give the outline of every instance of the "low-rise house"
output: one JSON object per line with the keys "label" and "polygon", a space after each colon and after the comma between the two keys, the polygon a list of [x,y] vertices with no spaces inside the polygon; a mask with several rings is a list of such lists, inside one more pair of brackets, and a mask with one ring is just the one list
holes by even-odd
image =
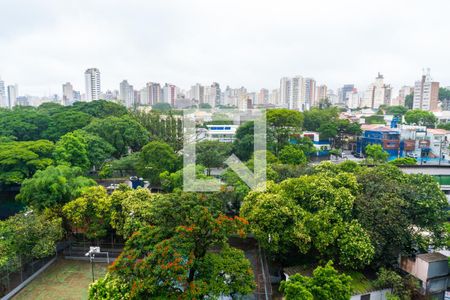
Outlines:
{"label": "low-rise house", "polygon": [[448,257],[438,252],[422,254],[420,254],[414,257],[400,257],[400,268],[404,271],[410,274],[420,280],[421,288],[421,292],[425,295],[431,295],[435,299],[444,299],[444,295],[448,285],[448,277],[449,273],[448,262]]}
{"label": "low-rise house", "polygon": [[[325,156],[329,155],[329,150],[331,150],[330,140],[321,140],[318,132],[309,131],[305,131],[298,136],[302,138],[307,138],[311,140],[313,144],[316,149],[316,156]],[[295,144],[295,138],[290,141]]]}
{"label": "low-rise house", "polygon": [[236,132],[239,125],[207,125],[207,128],[206,139],[210,140],[214,140],[222,142],[232,142],[234,141]]}

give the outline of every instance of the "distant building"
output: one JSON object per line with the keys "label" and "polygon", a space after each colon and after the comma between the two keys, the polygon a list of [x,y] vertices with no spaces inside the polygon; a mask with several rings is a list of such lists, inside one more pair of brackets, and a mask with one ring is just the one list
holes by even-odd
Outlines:
{"label": "distant building", "polygon": [[305,81],[305,93],[304,108],[301,110],[308,110],[312,107],[314,106],[318,106],[318,101],[316,104],[316,81],[312,78],[305,78],[304,83]]}
{"label": "distant building", "polygon": [[[354,88],[354,84],[345,84],[339,91],[339,102],[337,103],[341,103],[343,104],[347,102],[346,96],[348,92],[352,92]],[[338,102],[334,103],[332,104],[338,104],[336,103]]]}
{"label": "distant building", "polygon": [[327,97],[329,100],[331,104],[335,105],[339,103],[339,97],[333,90],[329,89],[327,92]]}
{"label": "distant building", "polygon": [[356,88],[355,88],[351,91],[347,92],[346,97],[345,96],[346,101],[345,103],[347,107],[351,109],[355,109],[360,107],[360,97],[358,92]]}
{"label": "distant building", "polygon": [[85,100],[89,102],[89,101],[98,100],[100,99],[101,89],[100,75],[100,71],[96,68],[90,68],[85,71],[85,80],[86,94],[86,98]]}
{"label": "distant building", "polygon": [[173,107],[175,106],[175,101],[177,98],[177,88],[175,85],[166,83],[163,88],[163,92],[162,90],[163,96],[163,102],[168,103]]}
{"label": "distant building", "polygon": [[126,106],[128,108],[134,107],[135,105],[135,98],[133,85],[130,85],[127,80],[123,80],[120,84],[119,100],[121,100],[122,104]]}
{"label": "distant building", "polygon": [[379,72],[375,82],[370,85],[365,92],[363,98],[361,102],[361,107],[368,107],[374,109],[378,109],[382,105],[390,105],[392,89],[390,85],[386,85],[384,82],[384,77]]}
{"label": "distant building", "polygon": [[27,96],[18,96],[16,99],[16,106],[27,106],[31,105],[31,104]]}
{"label": "distant building", "polygon": [[207,125],[206,139],[210,140],[214,140],[222,142],[233,142],[235,138],[236,131],[239,126],[237,125]]}
{"label": "distant building", "polygon": [[18,94],[18,86],[17,84],[15,85],[11,85],[7,86],[8,97],[8,101],[7,106],[10,108],[14,107],[16,105]]}
{"label": "distant building", "polygon": [[315,80],[311,78],[304,78],[301,76],[296,76],[292,77],[285,77],[281,78],[280,83],[280,104],[281,104],[290,109],[298,110],[303,111],[309,109],[314,98],[315,90]]}
{"label": "distant building", "polygon": [[6,92],[5,85],[4,81],[0,79],[0,107],[7,107],[7,97]]}
{"label": "distant building", "polygon": [[414,90],[413,109],[420,109],[428,111],[439,111],[439,103],[438,99],[439,93],[439,82],[433,82],[430,75],[429,68],[427,74],[422,76],[421,80],[415,82]]}
{"label": "distant building", "polygon": [[192,101],[193,100],[199,104],[203,104],[205,101],[205,87],[198,83],[196,85],[192,86],[188,93],[188,99],[189,97]]}
{"label": "distant building", "polygon": [[395,104],[396,105],[400,105],[405,106],[405,102],[406,96],[407,96],[413,93],[414,89],[413,87],[409,86],[403,86],[399,91],[399,96],[398,94],[397,100]]}
{"label": "distant building", "polygon": [[74,99],[74,93],[72,84],[69,82],[66,83],[62,85],[62,87],[63,90],[62,105],[69,105],[73,103]]}
{"label": "distant building", "polygon": [[259,92],[257,97],[257,101],[256,104],[259,105],[267,105],[269,102],[269,90],[264,88],[261,88]]}
{"label": "distant building", "polygon": [[316,89],[315,105],[312,106],[318,106],[319,102],[327,98],[327,94],[328,90],[326,85],[321,85],[316,88]]}
{"label": "distant building", "polygon": [[272,104],[276,106],[280,105],[280,90],[278,89],[273,89],[271,93],[270,94],[269,99],[269,103]]}
{"label": "distant building", "polygon": [[149,95],[149,104],[152,105],[162,102],[161,91],[161,86],[159,83],[149,82],[147,84]]}

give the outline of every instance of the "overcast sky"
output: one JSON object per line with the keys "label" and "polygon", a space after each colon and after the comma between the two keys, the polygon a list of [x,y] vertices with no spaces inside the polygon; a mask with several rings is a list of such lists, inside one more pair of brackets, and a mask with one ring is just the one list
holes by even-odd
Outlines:
{"label": "overcast sky", "polygon": [[100,68],[102,78],[102,90],[118,88],[121,80],[126,79],[137,88],[142,88],[147,81],[174,83],[184,89],[196,83],[209,84],[214,81],[233,87],[245,86],[250,90],[258,90],[262,87],[272,89],[278,87],[280,77],[298,75],[312,77],[334,89],[346,83],[355,83],[360,90],[364,90],[380,70],[386,81],[396,87],[412,84],[422,74],[422,68],[430,67],[432,77],[443,85],[450,85],[450,0],[407,1],[331,0],[158,0],[73,0],[0,0],[0,75],[7,84],[18,83],[20,94],[45,95],[51,93],[61,94],[61,84],[70,80],[76,90],[84,91],[84,70],[90,67]]}

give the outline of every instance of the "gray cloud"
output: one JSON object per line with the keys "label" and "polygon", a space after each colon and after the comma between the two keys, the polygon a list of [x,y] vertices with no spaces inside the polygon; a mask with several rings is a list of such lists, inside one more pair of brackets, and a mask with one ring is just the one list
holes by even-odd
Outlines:
{"label": "gray cloud", "polygon": [[379,71],[385,75],[385,79],[396,87],[412,83],[420,76],[422,67],[431,67],[433,78],[450,86],[449,59],[450,45],[447,41],[450,31],[447,18],[450,2],[443,0],[415,1],[390,1],[330,0],[308,1],[280,0],[274,1],[258,0],[168,0],[164,1],[68,0],[63,1],[49,0],[0,0],[1,13],[0,24],[0,74],[7,83],[19,83],[21,93],[39,94],[60,93],[62,82],[71,81],[78,90],[84,91],[83,72],[87,67],[98,67],[102,71],[102,89],[117,89],[120,81],[126,78],[138,88],[148,81],[170,82],[186,88],[197,82],[206,83],[217,81],[224,85],[245,86],[251,90],[278,87],[279,77],[299,74],[313,77],[320,83],[325,83],[334,89],[345,83],[354,83],[361,89],[365,89]]}

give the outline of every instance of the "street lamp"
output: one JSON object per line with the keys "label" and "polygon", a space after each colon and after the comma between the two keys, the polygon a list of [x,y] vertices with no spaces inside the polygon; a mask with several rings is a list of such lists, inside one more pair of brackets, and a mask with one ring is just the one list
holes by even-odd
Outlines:
{"label": "street lamp", "polygon": [[96,281],[95,280],[94,275],[94,263],[95,255],[96,253],[100,253],[100,247],[95,247],[91,246],[89,252],[88,251],[85,255],[86,257],[89,256],[91,265],[92,277],[92,282]]}

